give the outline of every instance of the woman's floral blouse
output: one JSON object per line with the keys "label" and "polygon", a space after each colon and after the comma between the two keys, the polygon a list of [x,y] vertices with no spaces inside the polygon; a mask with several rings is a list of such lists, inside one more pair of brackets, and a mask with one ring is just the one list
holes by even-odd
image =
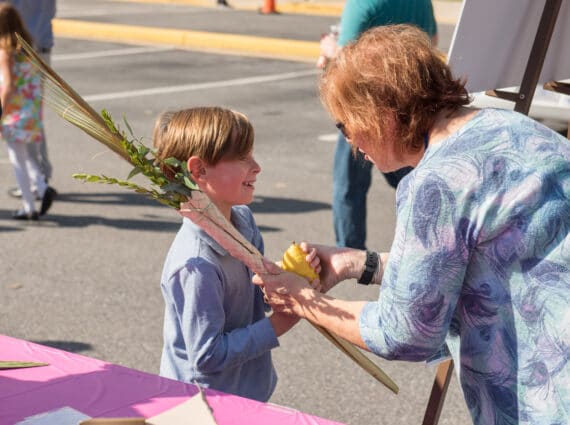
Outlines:
{"label": "woman's floral blouse", "polygon": [[570,142],[544,126],[516,112],[488,109],[481,111],[459,131],[438,144],[430,146],[416,170],[401,182],[397,195],[397,227],[378,301],[366,304],[360,318],[361,334],[370,350],[386,358],[418,361],[428,359],[447,345],[457,367],[463,392],[475,424],[570,424],[570,418],[570,205]]}

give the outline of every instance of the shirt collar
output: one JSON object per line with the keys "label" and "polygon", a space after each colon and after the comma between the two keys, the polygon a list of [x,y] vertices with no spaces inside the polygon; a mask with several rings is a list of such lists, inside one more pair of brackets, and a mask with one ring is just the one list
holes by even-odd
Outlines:
{"label": "shirt collar", "polygon": [[[183,224],[187,227],[216,252],[222,256],[228,255],[228,251],[224,248],[206,232],[192,221],[189,218],[183,217]],[[238,232],[242,234],[246,240],[251,241],[253,236],[253,229],[245,219],[242,213],[236,208],[232,208],[231,222],[238,231]]]}

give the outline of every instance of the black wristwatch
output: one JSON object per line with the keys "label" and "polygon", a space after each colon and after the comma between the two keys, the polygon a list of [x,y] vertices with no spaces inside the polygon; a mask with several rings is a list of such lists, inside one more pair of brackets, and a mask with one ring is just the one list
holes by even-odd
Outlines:
{"label": "black wristwatch", "polygon": [[366,256],[365,269],[360,277],[357,282],[360,284],[366,285],[370,284],[379,264],[379,260],[377,252],[372,251],[366,251]]}

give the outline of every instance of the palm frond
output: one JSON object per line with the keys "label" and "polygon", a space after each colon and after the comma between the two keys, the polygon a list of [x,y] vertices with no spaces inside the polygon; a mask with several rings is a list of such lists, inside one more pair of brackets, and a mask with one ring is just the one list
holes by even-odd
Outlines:
{"label": "palm frond", "polygon": [[31,46],[22,38],[16,33],[18,40],[22,47],[24,53],[39,71],[43,85],[43,97],[47,104],[58,113],[61,117],[75,125],[97,140],[102,143],[125,159],[128,159],[122,146],[122,137],[111,129],[108,128],[103,118],[71,87],[48,65],[44,62]]}
{"label": "palm frond", "polygon": [[25,361],[15,361],[3,360],[5,361],[0,361],[0,370],[26,368],[46,366],[50,365],[48,363],[44,363]]}
{"label": "palm frond", "polygon": [[[129,137],[116,126],[110,114],[104,110],[100,115],[47,64],[37,55],[31,46],[18,36],[24,52],[39,72],[44,85],[43,97],[47,105],[51,107],[65,120],[76,126],[113,151],[134,166],[126,181],[112,177],[87,174],[74,174],[75,178],[88,182],[116,184],[144,195],[179,210],[180,214],[190,219],[199,226],[234,257],[241,261],[256,273],[266,273],[262,255],[222,214],[206,195],[198,189],[197,185],[192,181],[186,166],[173,157],[160,162],[155,156],[155,152],[133,136],[129,124],[125,121],[131,137]],[[398,393],[398,387],[383,371],[348,342],[321,327],[313,325],[340,350],[393,392]],[[143,175],[158,189],[148,189],[127,180],[139,174]],[[160,165],[176,170],[173,178],[169,179],[163,173]]]}

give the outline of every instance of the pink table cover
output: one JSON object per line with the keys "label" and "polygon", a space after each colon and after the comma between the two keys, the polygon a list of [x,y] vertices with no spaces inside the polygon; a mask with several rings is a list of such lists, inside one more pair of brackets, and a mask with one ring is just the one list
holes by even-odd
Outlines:
{"label": "pink table cover", "polygon": [[[169,379],[72,353],[18,339],[0,335],[0,360],[45,362],[50,366],[5,370],[0,370],[0,424],[13,424],[27,417],[62,407],[69,406],[92,417],[151,417],[181,403],[199,392],[196,386]],[[219,425],[269,425],[333,425],[338,423],[279,406],[264,403],[212,390],[205,390],[207,400]]]}

